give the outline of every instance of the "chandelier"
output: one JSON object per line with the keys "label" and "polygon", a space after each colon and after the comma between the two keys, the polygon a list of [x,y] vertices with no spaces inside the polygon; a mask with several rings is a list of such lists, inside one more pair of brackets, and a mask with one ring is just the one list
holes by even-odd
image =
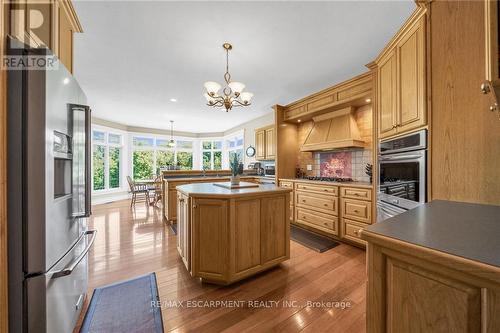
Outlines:
{"label": "chandelier", "polygon": [[229,52],[232,48],[231,43],[225,43],[222,45],[226,52],[226,71],[224,75],[224,79],[227,85],[223,88],[221,96],[218,93],[222,86],[216,82],[210,81],[204,84],[206,91],[204,95],[207,100],[207,105],[214,107],[224,107],[228,113],[233,107],[246,106],[251,105],[250,101],[253,96],[253,94],[249,92],[243,92],[245,85],[240,82],[231,81],[231,77],[228,64]]}

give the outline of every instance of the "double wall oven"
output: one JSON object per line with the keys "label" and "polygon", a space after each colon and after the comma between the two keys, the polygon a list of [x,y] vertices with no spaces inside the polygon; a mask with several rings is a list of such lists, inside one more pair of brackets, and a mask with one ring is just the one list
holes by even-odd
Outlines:
{"label": "double wall oven", "polygon": [[404,212],[426,202],[426,198],[427,132],[425,129],[405,136],[380,142],[379,149],[379,189],[377,205],[378,211],[378,216],[377,220],[381,221]]}

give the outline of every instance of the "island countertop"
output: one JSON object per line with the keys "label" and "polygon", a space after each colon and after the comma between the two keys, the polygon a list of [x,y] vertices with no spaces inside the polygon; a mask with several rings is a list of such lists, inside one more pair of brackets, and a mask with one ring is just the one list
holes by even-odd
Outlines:
{"label": "island countertop", "polygon": [[496,206],[436,200],[412,210],[368,227],[363,230],[362,235],[370,237],[383,236],[464,258],[500,268],[500,207]]}
{"label": "island countertop", "polygon": [[215,185],[212,183],[195,183],[178,186],[176,187],[177,191],[192,197],[205,197],[209,198],[215,197],[219,198],[226,197],[239,197],[260,195],[274,193],[284,193],[291,192],[291,189],[279,187],[273,184],[261,184],[255,187],[242,188],[236,189],[230,189]]}

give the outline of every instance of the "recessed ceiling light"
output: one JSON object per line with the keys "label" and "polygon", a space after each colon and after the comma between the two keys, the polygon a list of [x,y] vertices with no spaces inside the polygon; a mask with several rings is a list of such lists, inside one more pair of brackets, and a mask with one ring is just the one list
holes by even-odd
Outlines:
{"label": "recessed ceiling light", "polygon": [[301,119],[299,119],[296,121],[300,123],[301,121]]}
{"label": "recessed ceiling light", "polygon": [[64,78],[63,80],[63,84],[68,84],[70,81],[70,79],[68,78]]}
{"label": "recessed ceiling light", "polygon": [[173,102],[177,102],[177,99],[175,98],[170,98],[170,101]]}
{"label": "recessed ceiling light", "polygon": [[370,100],[372,99],[369,98],[365,99],[366,104],[367,103],[370,103],[372,101]]}

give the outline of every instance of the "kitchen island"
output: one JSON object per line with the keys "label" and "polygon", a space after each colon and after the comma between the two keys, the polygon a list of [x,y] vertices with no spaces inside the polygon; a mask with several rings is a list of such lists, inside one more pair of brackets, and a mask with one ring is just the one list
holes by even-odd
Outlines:
{"label": "kitchen island", "polygon": [[202,281],[225,285],[251,276],[289,259],[290,229],[289,221],[290,189],[278,187],[271,184],[267,185],[251,184],[255,187],[232,189],[217,186],[222,183],[195,183],[177,186],[177,195],[178,251],[187,269],[193,277],[200,277]]}
{"label": "kitchen island", "polygon": [[367,251],[368,276],[367,299],[367,332],[500,332],[500,326],[500,217],[500,207],[485,205],[443,201],[437,200],[368,227],[361,231],[361,237],[368,242]]}

